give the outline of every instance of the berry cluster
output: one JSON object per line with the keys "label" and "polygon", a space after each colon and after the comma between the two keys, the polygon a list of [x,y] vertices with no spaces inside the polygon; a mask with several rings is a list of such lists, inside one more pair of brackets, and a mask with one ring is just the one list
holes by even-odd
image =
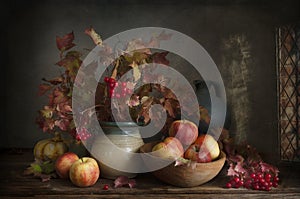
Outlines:
{"label": "berry cluster", "polygon": [[276,187],[275,188],[278,186],[279,178],[278,176],[272,175],[269,173],[267,172],[263,173],[260,172],[256,173],[252,173],[248,176],[247,177],[239,176],[234,176],[230,181],[226,183],[226,188],[238,188],[243,187],[249,189],[259,190],[270,191],[272,187]]}
{"label": "berry cluster", "polygon": [[115,78],[105,77],[104,80],[106,83],[108,87],[109,95],[109,97],[114,98],[118,98],[125,97],[126,95],[131,93],[131,90],[127,88],[127,83],[125,82],[120,82],[122,83],[116,82]]}
{"label": "berry cluster", "polygon": [[78,132],[77,130],[76,139],[76,140],[81,141],[79,140],[84,141],[86,140],[92,136],[92,134],[88,132],[88,130],[84,128],[81,128]]}

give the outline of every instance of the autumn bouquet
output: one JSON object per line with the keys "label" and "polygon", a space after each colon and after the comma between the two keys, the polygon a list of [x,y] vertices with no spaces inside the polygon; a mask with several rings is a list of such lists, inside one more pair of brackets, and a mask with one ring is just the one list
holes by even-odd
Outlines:
{"label": "autumn bouquet", "polygon": [[[97,134],[96,130],[88,130],[91,115],[96,114],[99,121],[125,121],[123,122],[133,121],[141,125],[145,125],[150,123],[150,119],[154,123],[161,123],[162,119],[161,111],[151,109],[152,105],[159,105],[166,110],[166,122],[162,130],[166,132],[171,123],[178,118],[187,115],[197,114],[197,110],[189,110],[185,107],[181,107],[177,98],[170,88],[163,86],[172,81],[176,84],[176,80],[167,78],[161,74],[152,72],[160,64],[168,68],[169,62],[167,58],[168,52],[152,51],[146,47],[150,44],[158,46],[161,41],[167,40],[172,36],[163,32],[157,36],[153,36],[150,41],[145,42],[140,39],[129,41],[126,47],[118,57],[112,61],[98,81],[96,80],[94,73],[85,73],[84,80],[76,77],[82,62],[82,53],[76,50],[72,50],[74,46],[74,33],[72,32],[62,37],[56,37],[56,41],[57,47],[60,52],[60,60],[55,64],[65,70],[57,77],[49,79],[43,79],[44,82],[39,86],[39,95],[48,95],[48,103],[38,112],[37,123],[44,132],[53,133],[57,131],[71,135],[75,140],[80,141],[89,139],[93,134]],[[74,121],[72,104],[77,103],[72,101],[74,85],[80,86],[97,81],[97,87],[95,95],[91,95],[91,91],[82,89],[77,97],[87,102],[94,98],[95,104],[81,103],[76,106],[77,110],[80,114],[79,123],[77,129]],[[103,44],[101,37],[97,34],[93,28],[88,28],[84,32],[90,36],[95,44],[104,48],[108,58],[112,53],[112,47]],[[183,97],[184,104],[190,104],[188,94]],[[89,70],[94,70],[98,66],[92,65],[80,71]],[[159,79],[158,83],[145,83],[150,79]],[[137,47],[143,50],[133,50]],[[127,73],[132,74],[127,77]],[[182,86],[181,90],[186,90]]]}

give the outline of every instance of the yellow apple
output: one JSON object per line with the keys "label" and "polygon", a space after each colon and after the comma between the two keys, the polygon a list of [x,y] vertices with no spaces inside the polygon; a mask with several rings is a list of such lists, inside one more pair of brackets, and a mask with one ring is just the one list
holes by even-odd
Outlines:
{"label": "yellow apple", "polygon": [[182,145],[179,140],[173,137],[167,137],[164,141],[157,144],[152,148],[153,154],[154,155],[162,158],[171,159],[175,160],[176,159],[183,156],[184,150]]}
{"label": "yellow apple", "polygon": [[94,159],[90,157],[84,157],[79,159],[73,163],[70,169],[69,175],[71,182],[77,186],[82,187],[88,187],[94,185],[97,181],[99,177],[100,173],[100,170],[98,164],[95,159]]}

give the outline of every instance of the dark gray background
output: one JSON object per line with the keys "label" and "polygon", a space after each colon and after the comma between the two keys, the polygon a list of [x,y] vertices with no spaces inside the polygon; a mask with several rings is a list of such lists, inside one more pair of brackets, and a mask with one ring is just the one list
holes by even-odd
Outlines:
{"label": "dark gray background", "polygon": [[[0,147],[32,147],[37,140],[47,136],[34,123],[37,112],[45,103],[46,99],[37,96],[38,87],[43,77],[50,78],[59,74],[59,68],[53,64],[59,60],[59,56],[55,41],[55,35],[61,36],[72,31],[75,33],[75,43],[79,45],[78,50],[85,48],[92,49],[94,45],[84,33],[85,28],[92,25],[101,35],[104,39],[115,34],[128,29],[146,26],[155,26],[173,29],[188,35],[196,40],[205,48],[223,72],[227,67],[221,64],[221,49],[223,39],[233,34],[246,34],[252,47],[253,64],[251,66],[252,73],[248,91],[250,104],[248,115],[249,119],[249,131],[247,135],[249,142],[270,159],[276,159],[278,153],[277,128],[276,79],[275,50],[275,28],[280,25],[300,20],[300,4],[298,0],[278,1],[234,1],[230,0],[220,1],[123,1],[98,1],[9,1],[1,7],[2,18],[1,37],[1,97],[4,101],[1,112],[2,133]],[[189,70],[185,70],[185,74],[191,74]]]}

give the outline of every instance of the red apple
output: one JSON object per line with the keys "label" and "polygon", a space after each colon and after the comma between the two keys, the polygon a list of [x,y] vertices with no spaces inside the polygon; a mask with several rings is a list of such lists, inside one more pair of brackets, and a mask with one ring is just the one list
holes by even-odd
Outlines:
{"label": "red apple", "polygon": [[201,163],[211,162],[212,160],[210,152],[206,149],[208,148],[200,148],[200,146],[195,144],[193,144],[187,149],[184,155],[184,158],[189,159],[196,162]]}
{"label": "red apple", "polygon": [[204,149],[208,151],[209,151],[212,161],[213,160],[217,158],[219,156],[220,152],[219,146],[217,142],[211,135],[207,134],[205,135],[200,135],[197,139],[194,144],[197,145],[204,150]]}
{"label": "red apple", "polygon": [[79,158],[76,153],[71,152],[67,152],[60,156],[58,158],[55,163],[55,169],[57,173],[60,178],[68,178],[69,176],[69,171],[73,163],[79,159]]}
{"label": "red apple", "polygon": [[97,181],[99,177],[100,173],[100,170],[98,164],[95,159],[94,159],[90,157],[83,157],[73,163],[70,169],[69,176],[72,183],[77,186],[82,187],[86,187],[94,185]]}
{"label": "red apple", "polygon": [[184,153],[184,150],[182,145],[179,140],[173,137],[169,137],[164,140],[164,141],[157,144],[152,148],[152,151],[156,153],[153,153],[153,155],[163,158],[172,159],[177,159],[178,157],[182,157]]}
{"label": "red apple", "polygon": [[193,122],[186,120],[175,120],[171,125],[169,131],[169,136],[174,137],[176,137],[183,145],[188,146],[195,142],[198,136],[198,128]]}

